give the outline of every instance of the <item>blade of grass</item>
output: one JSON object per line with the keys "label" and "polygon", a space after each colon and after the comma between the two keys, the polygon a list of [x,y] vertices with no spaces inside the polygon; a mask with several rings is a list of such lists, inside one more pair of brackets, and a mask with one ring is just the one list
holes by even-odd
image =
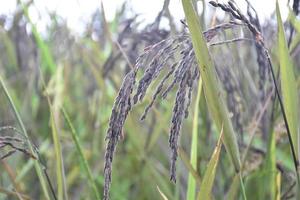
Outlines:
{"label": "blade of grass", "polygon": [[238,193],[240,186],[240,181],[239,174],[235,174],[235,175],[231,184],[229,191],[228,191],[226,199],[229,200],[234,200],[238,199]]}
{"label": "blade of grass", "polygon": [[297,160],[299,160],[299,135],[298,124],[299,120],[298,113],[298,107],[297,86],[295,76],[293,69],[293,64],[289,54],[289,52],[285,36],[280,10],[278,3],[276,0],[276,13],[278,25],[278,52],[280,68],[281,84],[282,94],[283,98],[283,102],[290,131],[291,135],[292,142],[294,146],[294,150],[296,155]]}
{"label": "blade of grass", "polygon": [[[195,104],[193,120],[192,140],[191,149],[190,162],[193,168],[197,171],[197,150],[198,130],[199,106],[202,89],[202,80],[200,77],[199,82],[198,89]],[[188,181],[187,195],[187,199],[195,199],[196,185],[196,181],[191,172],[189,172]]]}
{"label": "blade of grass", "polygon": [[286,122],[288,130],[288,135],[292,153],[295,164],[295,169],[297,177],[297,181],[296,198],[300,198],[300,179],[299,175],[300,171],[299,166],[299,141],[300,137],[299,136],[299,117],[298,108],[299,104],[297,86],[295,75],[293,69],[293,64],[289,52],[288,46],[286,40],[279,6],[276,0],[276,12],[278,28],[278,52],[280,68],[281,82],[281,86],[283,99],[283,103],[286,113]]}
{"label": "blade of grass", "polygon": [[[29,136],[26,129],[24,124],[17,110],[5,84],[3,79],[0,74],[0,82],[2,87],[4,91],[4,93],[12,109],[16,119],[22,131],[27,139],[27,143],[30,149],[30,152],[34,155],[36,155],[36,153],[29,139]],[[43,175],[42,170],[43,166],[41,166],[38,160],[34,160],[34,164],[37,175],[38,175],[39,181],[42,187],[42,189],[46,199],[49,200],[50,200],[50,196],[49,195],[45,178]],[[50,184],[52,183],[47,183]]]}
{"label": "blade of grass", "polygon": [[200,190],[198,194],[198,200],[206,199],[207,200],[212,199],[211,195],[213,184],[215,179],[216,169],[218,164],[219,158],[220,153],[222,145],[223,129],[222,129],[216,146],[209,162],[207,166],[207,168],[204,175],[202,183],[201,182]]}
{"label": "blade of grass", "polygon": [[281,198],[281,172],[279,172],[276,177],[276,193],[275,198],[276,200],[280,200]]}
{"label": "blade of grass", "polygon": [[200,70],[203,83],[204,92],[207,104],[210,112],[219,130],[224,126],[224,144],[227,151],[234,165],[236,173],[240,171],[240,154],[239,154],[236,136],[233,129],[232,123],[229,117],[227,107],[221,94],[221,89],[218,80],[214,65],[211,58],[209,54],[208,48],[202,32],[201,26],[197,15],[192,5],[192,0],[182,0],[184,11],[190,32],[191,37],[194,50]]}
{"label": "blade of grass", "polygon": [[97,189],[97,187],[90,168],[86,159],[83,153],[83,152],[78,135],[72,123],[68,114],[63,107],[61,109],[64,117],[70,129],[73,141],[74,142],[76,146],[76,150],[78,151],[79,155],[80,161],[88,178],[90,186],[91,186],[94,194],[97,200],[101,200],[100,195]]}
{"label": "blade of grass", "polygon": [[64,178],[63,165],[61,147],[59,140],[60,141],[58,134],[55,120],[53,114],[54,116],[52,109],[53,111],[52,105],[49,105],[50,109],[50,122],[52,131],[52,135],[53,139],[55,153],[56,165],[56,173],[57,181],[58,195],[58,199],[61,200],[65,198],[63,198],[64,190]]}
{"label": "blade of grass", "polygon": [[191,175],[195,181],[196,186],[197,184],[200,185],[200,183],[201,183],[199,174],[197,172],[191,164],[189,158],[188,160],[188,156],[185,152],[180,146],[178,149],[178,153],[180,158],[185,166],[188,170]]}
{"label": "blade of grass", "polygon": [[267,156],[265,162],[264,169],[266,173],[265,174],[266,178],[264,179],[265,181],[264,187],[266,188],[265,193],[265,199],[275,199],[276,187],[276,149],[275,132],[272,130],[269,135],[268,147],[267,152]]}
{"label": "blade of grass", "polygon": [[161,191],[159,187],[157,185],[157,189],[163,200],[168,200],[168,199],[165,194]]}
{"label": "blade of grass", "polygon": [[243,180],[242,173],[243,172],[239,172],[238,176],[239,176],[240,183],[243,197],[244,200],[247,200],[246,191]]}
{"label": "blade of grass", "polygon": [[[50,123],[52,131],[52,135],[54,146],[55,155],[56,163],[56,173],[57,179],[58,195],[58,199],[60,200],[64,199],[66,200],[68,199],[66,182],[64,168],[62,150],[60,141],[61,139],[59,132],[59,108],[61,104],[62,99],[63,87],[63,77],[62,79],[63,71],[63,67],[61,66],[56,69],[56,70],[54,75],[51,80],[49,84],[49,86],[45,91],[45,95],[47,99],[48,104],[50,113]],[[53,104],[51,101],[49,96],[49,92],[53,92]]]}

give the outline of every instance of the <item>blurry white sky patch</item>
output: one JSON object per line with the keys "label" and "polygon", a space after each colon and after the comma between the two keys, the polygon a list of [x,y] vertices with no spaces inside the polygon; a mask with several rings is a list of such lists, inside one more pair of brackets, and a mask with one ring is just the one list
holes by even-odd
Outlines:
{"label": "blurry white sky patch", "polygon": [[[66,20],[68,27],[78,33],[80,33],[84,31],[86,23],[91,20],[91,14],[101,7],[101,0],[34,0],[34,6],[31,6],[29,11],[33,22],[37,25],[38,31],[45,32],[47,24],[51,21],[48,12],[55,12],[64,19]],[[141,14],[141,18],[144,18],[146,22],[153,22],[158,13],[162,8],[163,0],[127,0],[133,12]],[[262,21],[269,18],[275,9],[275,0],[250,0],[254,8],[256,9],[260,19]],[[113,20],[117,10],[120,9],[125,0],[103,0],[106,18],[109,21]],[[171,0],[169,8],[176,22],[184,18],[184,16],[181,4],[181,0]],[[14,12],[16,5],[16,0],[0,0],[0,14],[8,14]],[[282,15],[284,20],[287,17],[288,9],[286,5],[288,0],[279,0]],[[246,7],[245,0],[236,0],[237,5],[245,12]],[[220,11],[220,17],[224,16],[224,12]],[[219,0],[219,2],[228,2],[225,0]],[[206,3],[210,2],[207,0]]]}

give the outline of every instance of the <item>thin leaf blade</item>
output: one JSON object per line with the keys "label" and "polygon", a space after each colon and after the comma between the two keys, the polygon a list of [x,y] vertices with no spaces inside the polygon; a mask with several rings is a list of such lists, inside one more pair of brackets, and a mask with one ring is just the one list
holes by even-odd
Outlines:
{"label": "thin leaf blade", "polygon": [[[193,118],[193,128],[192,135],[191,154],[190,163],[194,169],[197,169],[197,150],[198,128],[199,108],[200,99],[202,90],[202,80],[200,77],[199,82],[199,83],[197,95],[195,103],[195,110]],[[196,181],[191,172],[189,172],[188,183],[187,195],[187,199],[195,199],[196,185]]]}
{"label": "thin leaf blade", "polygon": [[277,0],[276,5],[276,13],[278,25],[278,52],[280,68],[281,85],[283,100],[284,107],[286,111],[286,115],[290,130],[291,134],[292,141],[294,146],[297,158],[299,159],[299,135],[298,124],[299,120],[298,115],[298,107],[297,86],[295,76],[293,69],[293,64],[290,56],[288,52],[289,52],[284,31],[279,5]]}
{"label": "thin leaf blade", "polygon": [[209,162],[203,178],[198,196],[198,199],[211,199],[211,193],[215,177],[217,165],[219,160],[220,151],[221,151],[222,144],[223,128],[222,130],[216,146]]}

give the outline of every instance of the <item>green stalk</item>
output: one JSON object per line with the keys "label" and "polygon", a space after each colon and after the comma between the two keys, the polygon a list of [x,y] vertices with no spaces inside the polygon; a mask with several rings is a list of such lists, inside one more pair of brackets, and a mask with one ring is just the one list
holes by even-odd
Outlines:
{"label": "green stalk", "polygon": [[50,113],[50,120],[52,132],[52,136],[54,145],[55,156],[56,162],[56,174],[57,180],[58,196],[58,200],[68,199],[67,198],[66,187],[65,182],[65,178],[63,162],[63,158],[61,149],[60,138],[57,127],[53,111],[53,107],[49,101],[48,101]]}
{"label": "green stalk", "polygon": [[244,200],[247,200],[245,187],[243,181],[242,175],[240,171],[239,176],[241,186],[242,194]]}
{"label": "green stalk", "polygon": [[[66,182],[65,178],[65,174],[62,149],[60,141],[61,141],[61,137],[59,133],[59,120],[60,122],[59,114],[60,106],[62,101],[63,87],[63,79],[62,77],[63,73],[63,69],[62,67],[58,67],[49,85],[49,90],[53,89],[53,103],[51,102],[48,90],[45,85],[44,79],[42,78],[41,79],[46,91],[45,94],[49,106],[50,116],[50,122],[52,131],[52,135],[56,162],[56,174],[57,178],[58,198],[60,200],[64,199],[66,200],[68,199]],[[41,72],[41,77],[43,76]]]}
{"label": "green stalk", "polygon": [[217,75],[211,58],[209,54],[208,48],[206,42],[202,33],[202,29],[198,18],[192,5],[192,0],[182,0],[184,10],[190,33],[195,53],[200,70],[203,82],[204,92],[207,104],[212,117],[220,133],[223,125],[224,131],[224,140],[225,147],[234,165],[237,174],[240,170],[240,154],[239,154],[237,141],[230,118],[228,112],[226,104],[225,104],[221,93],[222,91],[218,81]]}
{"label": "green stalk", "polygon": [[92,173],[86,158],[85,158],[80,142],[80,138],[79,140],[78,135],[69,117],[69,116],[63,107],[61,109],[64,117],[71,131],[72,138],[75,144],[79,155],[80,161],[88,178],[90,184],[92,188],[97,200],[101,200],[100,195],[97,189],[97,187],[95,181],[94,181]]}

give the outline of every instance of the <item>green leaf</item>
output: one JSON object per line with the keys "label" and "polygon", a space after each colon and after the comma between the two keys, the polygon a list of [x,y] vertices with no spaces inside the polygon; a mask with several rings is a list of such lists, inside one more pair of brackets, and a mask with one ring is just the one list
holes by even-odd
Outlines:
{"label": "green leaf", "polygon": [[193,47],[197,60],[200,70],[203,83],[204,92],[207,104],[212,117],[217,126],[219,133],[223,125],[224,129],[224,144],[226,149],[229,154],[234,166],[237,173],[240,169],[240,154],[239,154],[236,136],[234,132],[231,120],[225,102],[221,93],[221,89],[215,68],[209,53],[207,45],[203,35],[199,19],[192,5],[192,0],[182,0],[185,15],[188,25],[192,41]]}
{"label": "green leaf", "polygon": [[265,176],[264,181],[265,183],[263,187],[267,188],[264,191],[265,199],[275,199],[276,187],[276,175],[277,171],[276,166],[276,149],[275,132],[273,131],[271,131],[269,135],[269,137],[267,153],[266,159],[264,165]]}
{"label": "green leaf", "polygon": [[54,114],[52,110],[53,109],[51,104],[49,104],[50,110],[50,118],[51,122],[52,134],[54,146],[56,163],[56,169],[57,181],[58,195],[58,199],[64,199],[65,183],[65,179],[63,163],[62,151],[61,150],[60,137],[58,133],[57,126],[55,119]]}
{"label": "green leaf", "polygon": [[288,123],[295,152],[298,160],[299,158],[299,146],[298,142],[299,136],[298,123],[299,121],[298,114],[299,108],[298,110],[299,103],[298,105],[297,86],[295,76],[293,69],[293,64],[289,54],[288,48],[285,36],[284,29],[280,12],[280,7],[279,9],[278,1],[276,1],[276,12],[278,27],[278,54],[280,66],[281,86],[284,106]]}
{"label": "green leaf", "polygon": [[[64,199],[68,199],[66,184],[63,158],[61,144],[61,138],[59,132],[59,111],[62,100],[63,88],[63,68],[62,66],[58,68],[57,69],[54,75],[49,83],[49,85],[46,89],[46,90],[45,94],[48,102],[50,114],[50,123],[52,131],[52,135],[54,146],[55,155],[56,163],[56,169],[58,197],[59,200]],[[53,102],[51,102],[49,94],[53,94]]]}
{"label": "green leaf", "polygon": [[238,198],[238,193],[240,186],[240,181],[239,174],[235,174],[235,177],[234,175],[233,180],[230,187],[228,192],[227,195],[226,199],[229,200],[234,200],[238,199],[237,196]]}
{"label": "green leaf", "polygon": [[[191,156],[190,161],[191,165],[196,172],[197,166],[197,149],[198,131],[199,107],[200,99],[202,91],[202,80],[200,77],[199,82],[197,96],[195,103],[195,109],[193,120],[192,142],[191,147]],[[195,199],[196,185],[196,181],[191,172],[189,170],[188,184],[187,195],[187,199]]]}
{"label": "green leaf", "polygon": [[62,112],[65,119],[71,131],[72,138],[74,143],[75,143],[76,150],[77,150],[80,162],[81,163],[88,178],[89,183],[92,189],[97,200],[100,200],[101,198],[99,193],[97,189],[97,187],[90,168],[87,160],[84,155],[80,142],[80,139],[78,138],[78,134],[75,129],[71,121],[69,116],[63,107],[62,108]]}
{"label": "green leaf", "polygon": [[200,190],[198,194],[198,199],[200,200],[204,199],[206,200],[211,199],[211,193],[213,185],[215,178],[216,170],[219,159],[219,157],[222,145],[223,130],[222,128],[217,144],[209,162],[207,166],[207,168],[204,175],[203,180],[201,184]]}

